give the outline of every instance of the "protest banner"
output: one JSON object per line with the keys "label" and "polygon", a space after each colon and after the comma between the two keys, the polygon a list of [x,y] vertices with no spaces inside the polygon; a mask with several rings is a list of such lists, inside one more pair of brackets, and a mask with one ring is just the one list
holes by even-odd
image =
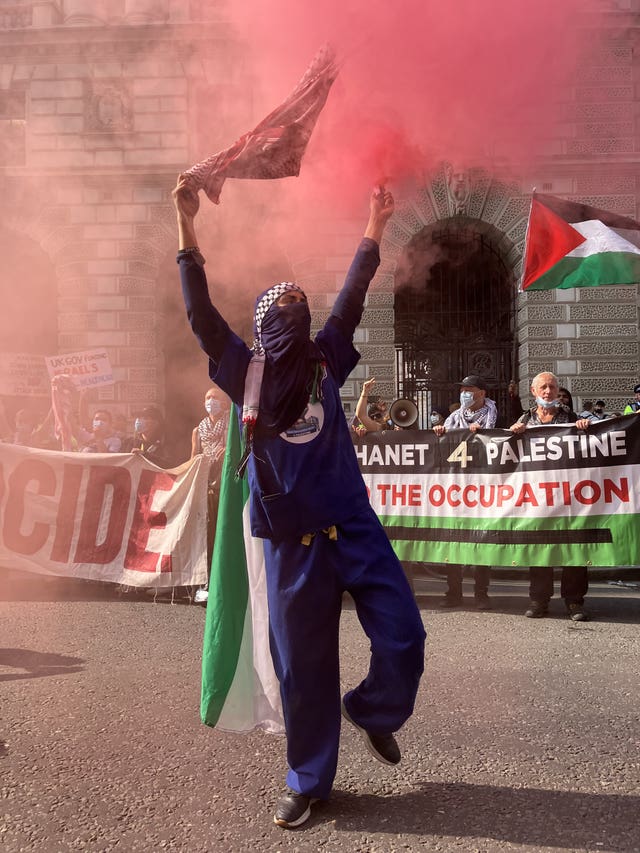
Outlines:
{"label": "protest banner", "polygon": [[0,444],[0,566],[9,569],[22,569],[37,573],[105,581],[133,586],[162,588],[205,583],[207,578],[206,549],[207,464],[201,456],[175,469],[160,469],[137,454],[78,454],[39,450],[8,444]]}
{"label": "protest banner", "polygon": [[26,353],[20,353],[0,352],[0,394],[4,396],[13,396],[22,398],[29,397],[49,397],[51,392],[50,385],[47,379],[47,372],[42,360],[42,356]]}
{"label": "protest banner", "polygon": [[50,378],[60,374],[66,374],[71,376],[76,387],[83,389],[104,385],[110,385],[115,383],[114,377],[107,350],[103,348],[45,357],[45,361]]}
{"label": "protest banner", "polygon": [[587,432],[580,432],[573,425],[530,428],[518,436],[506,430],[488,430],[473,434],[464,430],[451,431],[439,438],[431,431],[391,431],[372,433],[355,442],[357,457],[374,506],[401,560],[408,562],[522,567],[537,566],[640,566],[640,539],[637,535],[640,519],[640,417],[633,415],[592,424]]}

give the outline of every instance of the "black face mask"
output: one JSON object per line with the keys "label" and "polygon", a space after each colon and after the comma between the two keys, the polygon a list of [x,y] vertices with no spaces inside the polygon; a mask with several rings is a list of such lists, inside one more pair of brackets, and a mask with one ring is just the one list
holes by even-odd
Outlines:
{"label": "black face mask", "polygon": [[601,408],[595,408],[594,411],[595,414],[602,414],[604,410]]}

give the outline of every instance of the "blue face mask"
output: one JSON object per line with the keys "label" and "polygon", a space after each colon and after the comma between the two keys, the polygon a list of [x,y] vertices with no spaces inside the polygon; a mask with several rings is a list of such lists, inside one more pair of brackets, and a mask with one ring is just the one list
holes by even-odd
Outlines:
{"label": "blue face mask", "polygon": [[538,396],[537,395],[536,400],[537,405],[543,408],[548,409],[557,407],[559,404],[558,400],[547,401]]}
{"label": "blue face mask", "polygon": [[474,396],[473,392],[469,391],[464,391],[460,393],[460,403],[463,408],[469,408],[474,402]]}
{"label": "blue face mask", "polygon": [[216,416],[220,414],[221,410],[221,404],[217,399],[213,398],[209,398],[205,400],[205,409],[209,415]]}

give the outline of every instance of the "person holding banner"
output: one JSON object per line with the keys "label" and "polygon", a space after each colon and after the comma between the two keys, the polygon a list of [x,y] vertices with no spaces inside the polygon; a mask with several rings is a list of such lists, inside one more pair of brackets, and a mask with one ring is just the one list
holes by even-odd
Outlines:
{"label": "person holding banner", "polygon": [[[411,715],[424,665],[424,627],[406,576],[368,499],[338,391],[360,358],[351,341],[362,314],[366,292],[380,262],[379,244],[394,207],[393,195],[380,187],[371,195],[369,222],[329,319],[313,341],[310,337],[311,318],[305,293],[294,283],[282,282],[267,289],[256,301],[253,350],[232,331],[211,302],[193,223],[200,203],[188,176],[181,175],[173,192],[178,218],[180,276],[188,318],[201,347],[209,355],[209,376],[234,401],[244,429],[245,450],[237,470],[238,477],[248,468],[251,535],[262,540],[265,561],[271,655],[280,686],[287,739],[288,789],[275,808],[274,822],[285,829],[300,826],[308,819],[313,802],[329,797],[337,766],[341,715],[357,729],[370,753],[384,764],[397,765],[402,758],[394,735]],[[349,591],[371,646],[370,671],[364,680],[340,699],[339,626],[343,592]]]}
{"label": "person holding banner", "polygon": [[[220,488],[220,478],[226,442],[229,418],[228,405],[221,391],[213,385],[205,394],[204,407],[207,414],[193,430],[192,439],[191,459],[200,454],[204,455],[209,465],[207,500],[207,564],[208,578],[210,575]],[[206,603],[208,599],[208,580],[206,585],[196,590],[194,598],[195,603]]]}
{"label": "person holding banner", "polygon": [[[528,428],[552,424],[566,424],[573,423],[579,430],[588,430],[590,422],[587,418],[580,417],[560,400],[560,386],[557,378],[552,372],[543,372],[534,377],[531,386],[531,393],[535,400],[535,405],[521,416],[509,429],[518,435]],[[567,613],[571,621],[585,621],[590,618],[584,607],[584,600],[588,587],[588,576],[586,566],[566,566],[562,568],[560,593],[565,602]],[[553,566],[531,566],[529,570],[529,582],[530,605],[524,615],[529,618],[542,618],[548,615],[549,602],[553,594]]]}

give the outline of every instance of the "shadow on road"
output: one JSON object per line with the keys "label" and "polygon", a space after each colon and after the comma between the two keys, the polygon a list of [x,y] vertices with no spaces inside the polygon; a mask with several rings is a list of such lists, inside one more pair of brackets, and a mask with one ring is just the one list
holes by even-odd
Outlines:
{"label": "shadow on road", "polygon": [[[425,839],[432,835],[496,840],[539,848],[594,849],[601,846],[614,853],[630,853],[638,850],[637,841],[639,796],[601,793],[584,793],[532,788],[513,788],[463,783],[446,783],[430,782],[423,785],[421,791],[397,796],[379,797],[334,790],[329,808],[337,831],[415,835]],[[316,812],[318,819],[322,819],[324,808]]]}
{"label": "shadow on road", "polygon": [[53,653],[35,651],[17,648],[0,648],[0,667],[16,669],[22,671],[10,673],[0,673],[0,682],[37,678],[48,676],[79,672],[83,670],[84,659]]}

